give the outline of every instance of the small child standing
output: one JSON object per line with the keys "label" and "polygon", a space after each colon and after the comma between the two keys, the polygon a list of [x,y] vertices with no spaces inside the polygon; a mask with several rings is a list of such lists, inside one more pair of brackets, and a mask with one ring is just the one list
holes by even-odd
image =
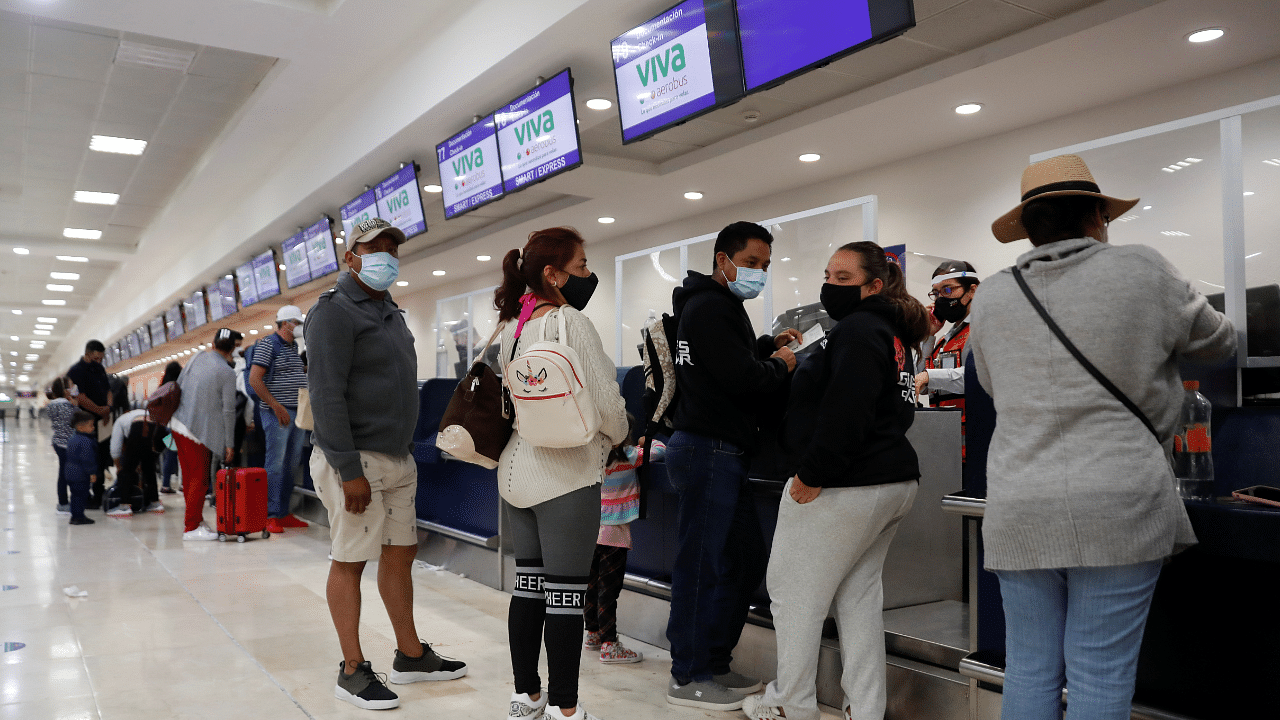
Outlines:
{"label": "small child standing", "polygon": [[66,452],[65,476],[70,494],[71,525],[81,525],[94,524],[95,521],[85,516],[84,511],[89,498],[91,485],[97,481],[98,465],[97,453],[98,445],[96,435],[94,415],[82,410],[76,410],[72,422],[76,432],[68,441]]}
{"label": "small child standing", "polygon": [[[616,620],[617,602],[623,587],[628,551],[631,547],[630,523],[639,518],[640,492],[637,469],[643,462],[643,449],[630,441],[612,450],[601,490],[601,525],[590,572],[584,610],[584,623],[587,635],[584,645],[588,650],[598,650],[600,662],[608,664],[638,663],[643,659],[642,654],[625,647],[618,638]],[[652,451],[654,459],[662,457],[666,447],[655,440]]]}
{"label": "small child standing", "polygon": [[67,443],[75,431],[72,425],[72,419],[77,409],[70,399],[74,385],[69,378],[60,377],[52,382],[49,395],[52,401],[47,405],[47,411],[51,421],[52,431],[52,445],[58,459],[57,492],[57,515],[71,515],[65,473]]}

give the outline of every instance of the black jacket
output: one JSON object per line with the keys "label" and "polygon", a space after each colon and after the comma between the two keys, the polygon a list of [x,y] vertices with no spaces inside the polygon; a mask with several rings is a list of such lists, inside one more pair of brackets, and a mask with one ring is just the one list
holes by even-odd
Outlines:
{"label": "black jacket", "polygon": [[822,487],[868,486],[919,479],[918,457],[905,435],[913,421],[916,402],[911,354],[903,337],[901,311],[890,300],[871,295],[828,333],[823,350],[813,353],[798,367],[792,385],[784,432],[784,443],[794,454],[800,478],[806,485]]}
{"label": "black jacket", "polygon": [[673,290],[673,306],[679,322],[676,347],[672,348],[679,396],[674,417],[674,429],[732,443],[744,450],[750,450],[757,432],[757,410],[764,397],[784,387],[789,376],[784,360],[769,358],[776,351],[771,336],[756,338],[741,299],[709,276],[690,271],[682,286]]}

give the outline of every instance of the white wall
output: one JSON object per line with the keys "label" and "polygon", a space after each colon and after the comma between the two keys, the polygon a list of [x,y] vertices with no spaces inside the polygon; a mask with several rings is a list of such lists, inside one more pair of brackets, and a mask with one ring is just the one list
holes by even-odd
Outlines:
{"label": "white wall", "polygon": [[[591,228],[581,228],[588,241],[589,265],[602,281],[585,313],[593,320],[611,356],[614,349],[614,256],[713,232],[735,220],[761,220],[871,194],[879,197],[879,240],[882,245],[906,243],[909,250],[936,257],[908,256],[908,279],[910,290],[923,300],[937,256],[972,261],[982,277],[1009,265],[1031,246],[1025,241],[1001,246],[990,234],[991,221],[1018,203],[1020,175],[1032,154],[1280,94],[1280,60],[1272,60],[1193,82],[1182,84],[1047,122],[878,167],[826,183],[707,212],[679,222],[661,225],[606,243],[591,243]],[[435,371],[435,300],[499,283],[500,273],[496,254],[492,271],[462,279],[447,286],[400,297],[418,342],[420,377],[432,377]],[[1104,176],[1096,178],[1104,192],[1130,198],[1135,192]],[[1195,269],[1190,258],[1180,259],[1177,252],[1152,242],[1189,276]],[[1132,241],[1132,227],[1113,223],[1110,231],[1112,242]],[[690,269],[705,271],[711,258],[690,256]],[[818,285],[823,281],[819,275],[803,280]],[[623,363],[630,364],[634,354],[626,350]],[[1217,175],[1205,179],[1217,190]],[[1205,240],[1221,246],[1221,237]]]}

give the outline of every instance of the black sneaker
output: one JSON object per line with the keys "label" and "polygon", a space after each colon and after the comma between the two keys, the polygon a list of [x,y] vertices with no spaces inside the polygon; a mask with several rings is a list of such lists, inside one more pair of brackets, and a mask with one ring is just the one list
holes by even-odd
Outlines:
{"label": "black sneaker", "polygon": [[421,657],[411,658],[396,650],[389,682],[395,684],[405,684],[423,681],[441,681],[461,678],[467,674],[467,667],[465,663],[440,656],[427,643],[422,642],[423,653]]}
{"label": "black sneaker", "polygon": [[379,710],[395,708],[399,706],[398,696],[386,687],[383,677],[372,670],[370,660],[359,663],[354,673],[350,675],[345,674],[345,662],[341,663],[337,682],[334,693],[337,698],[344,700],[362,709]]}
{"label": "black sneaker", "polygon": [[72,517],[69,521],[69,525],[84,525],[95,524],[95,521],[87,517],[81,516],[83,517]]}

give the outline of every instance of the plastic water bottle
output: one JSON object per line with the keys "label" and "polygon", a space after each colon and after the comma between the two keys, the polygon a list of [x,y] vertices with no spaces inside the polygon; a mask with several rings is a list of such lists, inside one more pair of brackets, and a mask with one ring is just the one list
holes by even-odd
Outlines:
{"label": "plastic water bottle", "polygon": [[1214,472],[1211,451],[1210,425],[1211,421],[1211,403],[1198,392],[1199,385],[1198,381],[1184,381],[1185,396],[1174,442],[1174,470],[1180,496],[1185,499],[1209,500],[1213,498],[1214,488]]}

